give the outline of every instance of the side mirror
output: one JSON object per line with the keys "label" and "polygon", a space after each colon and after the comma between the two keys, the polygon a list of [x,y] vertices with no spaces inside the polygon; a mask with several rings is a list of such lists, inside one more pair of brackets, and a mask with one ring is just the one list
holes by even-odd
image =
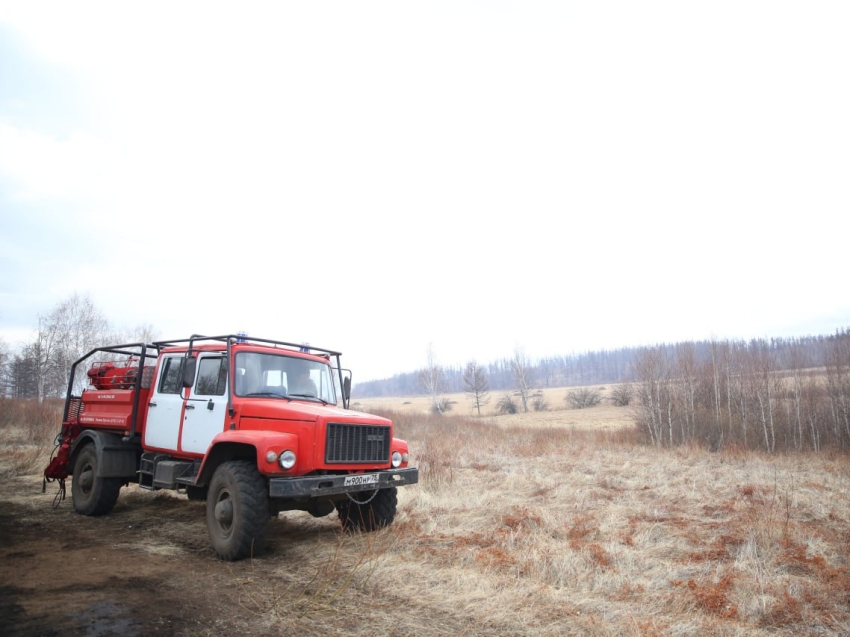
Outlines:
{"label": "side mirror", "polygon": [[184,361],[183,372],[182,385],[184,388],[193,387],[197,364],[197,358],[186,358]]}
{"label": "side mirror", "polygon": [[346,404],[350,398],[351,386],[351,380],[350,376],[346,376],[343,380],[343,393]]}

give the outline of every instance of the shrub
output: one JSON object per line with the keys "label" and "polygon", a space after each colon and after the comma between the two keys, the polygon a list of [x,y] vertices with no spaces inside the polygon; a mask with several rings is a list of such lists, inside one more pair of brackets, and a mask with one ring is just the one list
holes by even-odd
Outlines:
{"label": "shrub", "polygon": [[548,402],[542,394],[539,394],[534,396],[532,400],[532,406],[533,410],[539,412],[548,410],[549,406]]}
{"label": "shrub", "polygon": [[438,404],[432,403],[431,408],[431,413],[439,415],[443,414],[452,410],[455,402],[445,398],[440,399]]}
{"label": "shrub", "polygon": [[517,404],[509,394],[504,394],[499,400],[496,405],[497,411],[501,414],[515,414],[518,412],[518,408]]}
{"label": "shrub", "polygon": [[616,406],[624,407],[629,405],[633,397],[633,390],[630,384],[622,384],[616,386],[612,389],[611,394],[609,399],[612,404]]}
{"label": "shrub", "polygon": [[567,393],[565,400],[572,409],[581,409],[594,407],[600,404],[602,400],[602,396],[598,389],[584,387],[573,390]]}

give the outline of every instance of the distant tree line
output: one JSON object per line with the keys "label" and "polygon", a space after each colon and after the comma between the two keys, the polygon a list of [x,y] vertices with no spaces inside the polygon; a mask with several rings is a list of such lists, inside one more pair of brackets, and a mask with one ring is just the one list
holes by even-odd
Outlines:
{"label": "distant tree line", "polygon": [[[635,367],[637,359],[649,350],[658,351],[669,359],[683,347],[692,348],[695,359],[706,360],[718,345],[717,341],[703,340],[685,343],[662,344],[651,347],[633,347],[549,356],[536,360],[525,359],[531,379],[531,388],[564,387],[629,382],[636,380]],[[396,374],[389,378],[355,383],[354,392],[357,397],[412,396],[425,394],[420,378],[421,370]],[[791,350],[803,351],[808,360],[818,361],[833,336],[806,336],[797,338],[775,338],[750,342],[765,342],[774,354],[778,370],[788,369]],[[490,391],[512,391],[518,389],[514,371],[516,360],[516,351],[513,357],[477,364],[488,379]],[[440,371],[444,393],[459,393],[465,391],[463,378],[465,367],[441,366]]]}
{"label": "distant tree line", "polygon": [[[631,378],[631,366],[638,348],[623,348],[615,350],[604,350],[574,354],[548,356],[535,361],[519,352],[521,358],[528,366],[530,388],[560,387],[619,382]],[[396,374],[389,378],[355,383],[354,393],[359,397],[404,396],[422,395],[423,390],[420,380],[420,370]],[[517,351],[514,356],[478,365],[488,380],[490,391],[508,391],[518,389],[515,375]],[[463,379],[466,365],[458,367],[444,366],[441,370],[446,393],[465,392]]]}
{"label": "distant tree line", "polygon": [[714,341],[699,344],[685,343],[641,349],[633,361],[637,415],[639,424],[652,444],[663,447],[697,442],[713,449],[736,446],[770,452],[797,450],[850,449],[850,330],[844,328],[829,336],[781,339],[756,339],[748,341]]}

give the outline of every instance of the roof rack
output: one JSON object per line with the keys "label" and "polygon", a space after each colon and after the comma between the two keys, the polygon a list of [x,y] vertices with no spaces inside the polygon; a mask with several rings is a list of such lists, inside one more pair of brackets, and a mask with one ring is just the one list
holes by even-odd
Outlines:
{"label": "roof rack", "polygon": [[226,344],[247,343],[265,344],[308,353],[318,352],[332,356],[341,356],[341,352],[302,343],[295,343],[255,337],[251,337],[244,334],[230,334],[215,336],[207,336],[194,333],[191,337],[182,339],[174,339],[159,341],[154,341],[152,344],[160,348],[165,347],[176,346],[182,343],[188,343],[190,348],[198,341],[218,341]]}

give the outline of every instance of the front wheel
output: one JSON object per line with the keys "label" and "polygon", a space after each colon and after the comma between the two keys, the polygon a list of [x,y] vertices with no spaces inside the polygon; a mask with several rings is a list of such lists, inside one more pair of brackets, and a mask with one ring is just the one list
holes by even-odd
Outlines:
{"label": "front wheel", "polygon": [[106,478],[97,476],[99,466],[97,452],[93,444],[87,444],[77,454],[72,477],[72,499],[74,508],[78,513],[89,516],[99,516],[110,512],[117,501],[121,487],[123,482],[121,478]]}
{"label": "front wheel", "polygon": [[268,488],[264,479],[253,463],[246,461],[229,461],[221,464],[216,470],[210,483],[207,496],[206,516],[208,529],[213,548],[222,559],[230,561],[241,559],[250,555],[259,546],[269,515]]}
{"label": "front wheel", "polygon": [[370,532],[389,525],[393,522],[397,507],[397,491],[396,486],[378,490],[372,498],[361,493],[336,503],[336,507],[344,530],[350,531],[355,530]]}

